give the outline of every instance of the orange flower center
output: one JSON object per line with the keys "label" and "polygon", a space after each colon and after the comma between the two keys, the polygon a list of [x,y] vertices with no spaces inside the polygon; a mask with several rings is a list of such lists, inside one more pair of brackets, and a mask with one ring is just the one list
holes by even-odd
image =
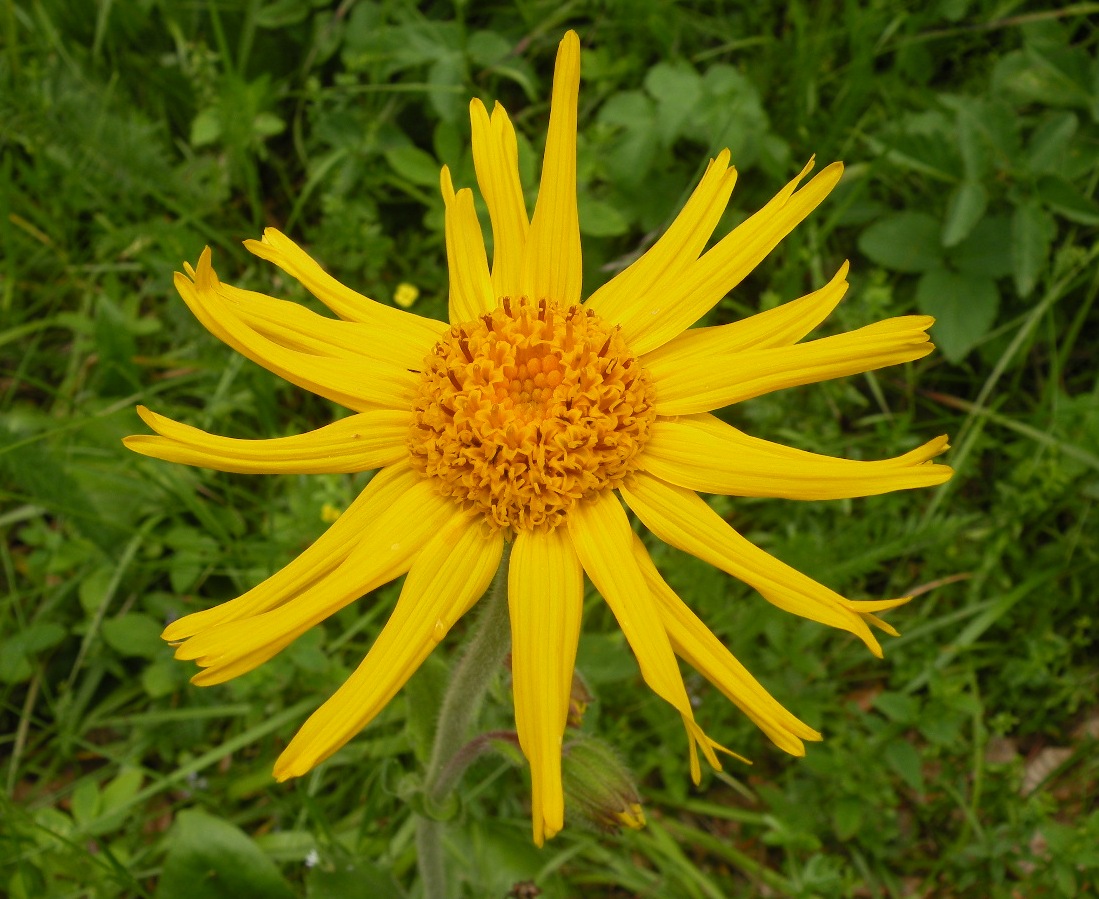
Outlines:
{"label": "orange flower center", "polygon": [[503,298],[497,309],[475,320],[452,326],[425,360],[420,390],[414,408],[408,446],[415,469],[436,481],[442,493],[482,512],[491,524],[512,530],[558,527],[576,502],[617,485],[634,469],[655,415],[651,380],[619,335],[593,312],[576,305],[563,308],[552,301]]}

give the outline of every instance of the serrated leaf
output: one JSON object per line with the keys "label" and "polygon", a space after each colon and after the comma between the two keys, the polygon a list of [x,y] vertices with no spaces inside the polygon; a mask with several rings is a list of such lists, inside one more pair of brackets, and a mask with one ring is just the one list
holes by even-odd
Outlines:
{"label": "serrated leaf", "polygon": [[412,144],[386,150],[384,154],[386,161],[395,172],[414,184],[434,188],[439,186],[441,166],[430,154]]}
{"label": "serrated leaf", "polygon": [[702,79],[688,64],[659,63],[651,69],[645,79],[645,88],[657,102],[657,126],[665,147],[670,147],[682,131],[684,124],[702,95]]}
{"label": "serrated leaf", "polygon": [[155,895],[156,899],[235,899],[254,896],[266,899],[294,899],[294,893],[273,862],[237,827],[221,819],[193,810],[179,812],[168,839],[169,849]]}
{"label": "serrated leaf", "polygon": [[939,236],[940,224],[929,214],[917,212],[901,212],[884,217],[871,225],[860,234],[858,244],[860,251],[875,263],[889,269],[904,272],[921,272],[940,267],[942,263],[942,253]]}
{"label": "serrated leaf", "polygon": [[973,181],[964,181],[955,188],[949,201],[943,227],[941,240],[944,247],[953,247],[966,238],[984,215],[988,202],[988,193],[980,183]]}
{"label": "serrated leaf", "polygon": [[917,286],[916,299],[918,309],[924,314],[934,316],[936,320],[931,332],[933,341],[951,362],[959,362],[988,333],[997,315],[1000,298],[995,282],[985,277],[957,273],[944,268],[929,271],[922,276]]}
{"label": "serrated leaf", "polygon": [[1012,257],[1015,286],[1020,296],[1025,298],[1032,292],[1048,259],[1056,228],[1053,218],[1037,201],[1031,200],[1016,207],[1012,222]]}
{"label": "serrated leaf", "polygon": [[657,147],[655,107],[653,101],[639,91],[625,91],[613,95],[601,109],[597,118],[602,123],[619,127],[621,131],[611,142],[604,156],[605,171],[614,183],[627,188],[633,188],[641,182],[650,170]]}
{"label": "serrated leaf", "polygon": [[702,78],[703,101],[696,104],[689,127],[704,139],[707,145],[713,148],[728,148],[734,161],[742,169],[749,167],[758,159],[763,136],[770,131],[770,125],[759,91],[753,82],[732,66],[719,62],[706,71]]}

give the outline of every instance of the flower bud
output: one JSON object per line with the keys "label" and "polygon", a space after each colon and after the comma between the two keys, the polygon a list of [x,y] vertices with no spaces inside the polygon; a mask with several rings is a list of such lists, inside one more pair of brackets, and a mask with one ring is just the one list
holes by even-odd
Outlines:
{"label": "flower bud", "polygon": [[593,737],[578,735],[563,748],[562,772],[567,811],[571,818],[583,820],[603,831],[613,832],[625,827],[640,829],[646,822],[632,775],[609,745]]}

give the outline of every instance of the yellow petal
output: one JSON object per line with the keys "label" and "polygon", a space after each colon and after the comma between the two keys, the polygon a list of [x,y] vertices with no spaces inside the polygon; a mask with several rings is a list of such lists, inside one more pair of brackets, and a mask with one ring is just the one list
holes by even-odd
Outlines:
{"label": "yellow petal", "polygon": [[579,502],[568,515],[568,527],[576,552],[587,574],[612,611],[637,659],[643,678],[650,688],[679,712],[687,730],[691,748],[692,778],[697,783],[701,777],[694,748],[698,745],[716,770],[721,767],[713,750],[715,745],[696,723],[677,663],[660,614],[633,555],[633,534],[624,510],[614,492],[606,491],[593,498]]}
{"label": "yellow petal", "polygon": [[475,210],[472,192],[467,188],[454,192],[448,167],[444,166],[441,173],[441,190],[446,208],[445,228],[450,285],[449,315],[452,325],[473,320],[495,308],[496,303],[493,291],[481,229]]}
{"label": "yellow petal", "polygon": [[726,207],[736,179],[736,170],[729,168],[730,151],[724,150],[710,164],[692,195],[662,237],[638,259],[613,279],[595,291],[584,304],[610,322],[639,322],[647,316],[646,305],[651,297],[658,297],[671,288],[698,259]]}
{"label": "yellow petal", "polygon": [[777,244],[820,204],[840,179],[843,165],[834,163],[825,168],[800,191],[794,191],[812,167],[812,160],[792,182],[761,210],[747,219],[706,253],[667,291],[659,295],[649,295],[647,302],[636,306],[631,317],[621,322],[624,336],[633,351],[638,354],[647,353],[677,336],[700,318],[747,276]]}
{"label": "yellow petal", "polygon": [[191,682],[201,685],[220,683],[255,667],[275,655],[304,632],[360,597],[406,572],[423,547],[441,527],[460,513],[454,503],[439,495],[431,483],[423,479],[408,489],[388,507],[380,510],[360,528],[358,544],[342,563],[322,579],[269,611],[236,621],[225,622],[206,629],[177,646],[176,658],[194,660],[207,670],[194,677]]}
{"label": "yellow petal", "polygon": [[419,332],[412,335],[379,330],[379,326],[327,318],[296,304],[220,282],[215,289],[219,297],[231,304],[234,312],[248,327],[281,346],[316,356],[340,357],[353,359],[362,357],[403,369],[417,369],[436,341]]}
{"label": "yellow petal", "polygon": [[133,451],[162,460],[231,472],[271,474],[304,473],[347,473],[373,470],[394,463],[407,456],[406,446],[410,417],[407,411],[380,410],[355,414],[309,433],[275,439],[253,440],[221,437],[175,421],[138,406],[137,411],[146,424],[161,436],[136,435],[124,438],[123,443]]}
{"label": "yellow petal", "polygon": [[889,319],[852,331],[796,345],[699,356],[697,348],[689,352],[677,350],[645,364],[656,385],[658,414],[668,416],[705,412],[781,389],[852,375],[922,358],[934,350],[926,331],[935,320],[928,316],[904,316]]}
{"label": "yellow petal", "polygon": [[[639,472],[620,490],[629,506],[648,528],[664,542],[690,553],[750,585],[775,606],[802,617],[851,632],[862,639],[875,655],[881,656],[881,648],[863,618],[861,613],[877,611],[873,603],[850,601],[771,556],[748,541],[724,521],[696,494]],[[888,607],[905,603],[907,599],[881,601]]]}
{"label": "yellow petal", "polygon": [[742,711],[780,748],[794,756],[805,755],[803,740],[821,740],[821,735],[786,710],[737,660],[709,629],[681,600],[662,578],[641,541],[634,536],[634,556],[656,601],[675,652],[711,682],[735,705]]}
{"label": "yellow petal", "polygon": [[519,175],[517,145],[513,128],[504,108],[497,103],[490,118],[482,102],[475,98],[470,106],[473,154],[478,183],[489,210],[493,234],[492,286],[495,297],[518,297],[521,292],[520,275],[524,248],[529,227],[529,222]]}
{"label": "yellow petal", "polygon": [[280,781],[303,775],[336,752],[381,711],[457,621],[474,604],[488,586],[499,563],[504,543],[500,532],[486,529],[477,514],[460,513],[436,531],[413,563],[396,606],[364,661],[340,688],[306,722],[276,762],[273,774]]}
{"label": "yellow petal", "polygon": [[387,468],[377,473],[340,517],[310,546],[286,566],[239,597],[209,609],[190,614],[168,625],[161,637],[169,642],[176,643],[222,623],[246,618],[276,608],[325,578],[341,564],[359,546],[363,530],[424,479],[405,462]]}
{"label": "yellow petal", "polygon": [[554,300],[563,307],[579,303],[581,295],[581,248],[577,210],[576,165],[576,131],[580,65],[579,39],[574,31],[568,31],[560,43],[555,66],[549,125],[538,197],[524,253],[521,278],[522,292],[532,300],[544,298]]}
{"label": "yellow petal", "polygon": [[787,447],[750,436],[707,414],[654,421],[639,465],[657,478],[690,490],[729,495],[815,500],[868,496],[899,490],[938,485],[951,477],[952,468],[928,461],[948,448],[947,437],[941,436],[899,457],[878,461],[858,461],[833,458]]}
{"label": "yellow petal", "polygon": [[446,324],[378,303],[348,288],[323,270],[320,265],[284,234],[273,228],[266,228],[261,241],[249,240],[244,242],[245,247],[256,256],[274,264],[297,280],[319,300],[341,318],[370,326],[377,333],[385,333],[386,340],[411,346],[431,346],[447,328]]}
{"label": "yellow petal", "polygon": [[660,367],[666,358],[693,358],[715,354],[724,355],[745,351],[787,346],[796,343],[817,326],[829,315],[843,297],[849,285],[846,279],[849,264],[845,262],[827,285],[798,299],[731,324],[690,329],[642,357],[642,365]]}
{"label": "yellow petal", "polygon": [[363,357],[353,358],[319,357],[281,346],[246,325],[237,315],[232,305],[218,296],[219,281],[210,264],[210,251],[207,247],[201,256],[192,281],[178,272],[174,281],[178,291],[193,313],[211,333],[242,354],[288,381],[357,411],[373,408],[409,409],[418,385],[418,376],[413,372]]}
{"label": "yellow petal", "polygon": [[516,726],[521,747],[530,764],[532,784],[532,818],[534,842],[540,846],[564,827],[564,802],[561,775],[562,740],[566,725],[583,602],[583,571],[565,527],[548,532],[525,530],[516,535],[509,565],[509,608],[512,637],[512,676]]}

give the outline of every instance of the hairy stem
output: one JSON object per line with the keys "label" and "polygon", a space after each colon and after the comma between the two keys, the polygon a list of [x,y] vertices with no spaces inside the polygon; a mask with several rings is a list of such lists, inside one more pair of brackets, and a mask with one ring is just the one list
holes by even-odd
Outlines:
{"label": "hairy stem", "polygon": [[[466,754],[462,765],[458,756],[467,743],[469,731],[480,709],[484,695],[493,678],[499,671],[510,646],[510,633],[507,594],[507,578],[511,544],[507,543],[493,582],[482,602],[482,611],[468,640],[467,648],[453,671],[441,706],[424,783],[424,799],[428,813],[442,806],[468,765],[479,753]],[[417,820],[416,837],[419,867],[424,899],[447,899],[448,893],[442,841],[444,823],[422,815]]]}

